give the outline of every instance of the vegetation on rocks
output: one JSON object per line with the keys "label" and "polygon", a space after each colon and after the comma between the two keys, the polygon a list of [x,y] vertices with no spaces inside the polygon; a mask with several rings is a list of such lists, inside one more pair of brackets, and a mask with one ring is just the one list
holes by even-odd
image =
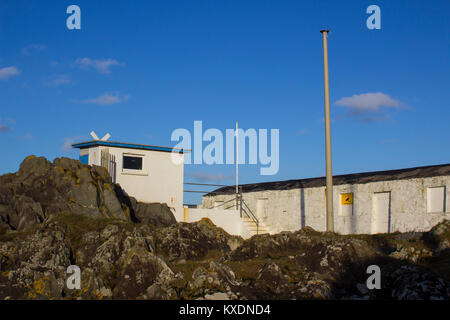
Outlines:
{"label": "vegetation on rocks", "polygon": [[[318,232],[308,227],[295,232],[284,232],[274,235],[258,235],[246,240],[230,235],[207,219],[193,223],[177,223],[167,206],[159,204],[143,204],[130,197],[117,185],[112,184],[103,168],[81,165],[77,160],[57,159],[52,163],[43,158],[30,157],[24,160],[18,173],[0,176],[0,299],[448,299],[450,295],[450,222],[446,221],[423,233],[402,233],[374,235],[342,235]],[[375,264],[381,268],[381,289],[369,290],[366,285],[367,267]],[[67,289],[66,282],[69,275],[65,272],[69,265],[78,265],[81,270],[81,289]]]}

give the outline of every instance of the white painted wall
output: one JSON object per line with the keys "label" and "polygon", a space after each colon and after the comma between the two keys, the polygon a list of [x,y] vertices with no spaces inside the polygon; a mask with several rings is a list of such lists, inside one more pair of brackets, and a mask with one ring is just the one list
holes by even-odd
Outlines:
{"label": "white painted wall", "polygon": [[[435,177],[388,181],[375,182],[351,185],[338,185],[333,187],[334,207],[334,219],[335,231],[344,234],[372,233],[372,218],[375,209],[373,199],[375,193],[382,192],[391,192],[390,227],[391,232],[426,231],[443,220],[450,218],[450,208],[448,201],[450,194],[448,186],[450,185],[450,176]],[[269,227],[274,234],[283,231],[295,231],[305,226],[309,226],[319,231],[326,231],[325,187],[285,190],[268,190],[256,192],[249,192],[244,194],[244,200],[253,212]],[[445,200],[446,206],[445,211],[429,213],[427,207],[428,188],[445,186]],[[203,198],[202,207],[211,207],[215,201],[226,201],[234,197],[234,195],[218,195]],[[341,208],[340,193],[353,193],[353,205],[349,208]],[[258,216],[257,211],[258,199],[268,199],[267,217]]]}
{"label": "white painted wall", "polygon": [[216,225],[222,228],[230,234],[235,235],[245,236],[239,210],[231,209],[214,209],[192,208],[184,208],[184,213],[183,222],[193,222],[201,220],[203,218],[208,218]]}
{"label": "white painted wall", "polygon": [[[300,213],[299,209],[300,205],[300,189],[292,189],[294,190],[272,191],[271,190],[256,192],[244,193],[244,201],[258,220],[270,228],[272,234],[282,231],[295,230],[301,229]],[[204,208],[211,207],[214,201],[227,201],[235,198],[235,194],[231,195],[219,195],[212,197],[203,197],[202,206]],[[267,205],[264,211],[261,207],[265,204]],[[260,210],[258,210],[258,202],[260,205]]]}
{"label": "white painted wall", "polygon": [[[134,197],[141,202],[153,202],[166,203],[172,210],[177,221],[182,221],[183,217],[183,174],[184,176],[183,154],[150,150],[132,149],[128,148],[97,146],[88,149],[89,155],[89,165],[100,165],[101,161],[101,151],[107,149],[111,155],[115,155],[116,159],[116,181],[129,195]],[[132,170],[124,170],[122,166],[123,154],[143,156],[143,171],[134,173]],[[177,164],[172,161],[172,155],[177,159]]]}

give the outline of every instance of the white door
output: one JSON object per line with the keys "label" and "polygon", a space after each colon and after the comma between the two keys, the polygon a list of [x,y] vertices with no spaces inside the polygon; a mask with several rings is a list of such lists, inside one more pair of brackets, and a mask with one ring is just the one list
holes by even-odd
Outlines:
{"label": "white door", "polygon": [[258,199],[257,202],[257,211],[256,213],[258,218],[263,219],[263,220],[267,218],[267,199]]}
{"label": "white door", "polygon": [[371,228],[372,234],[379,233],[388,233],[390,230],[389,226],[390,222],[390,192],[382,192],[378,193],[374,193],[373,198],[372,226]]}

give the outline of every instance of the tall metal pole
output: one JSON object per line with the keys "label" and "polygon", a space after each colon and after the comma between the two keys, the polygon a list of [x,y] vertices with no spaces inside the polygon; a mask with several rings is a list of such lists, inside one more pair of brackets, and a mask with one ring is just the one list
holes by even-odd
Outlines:
{"label": "tall metal pole", "polygon": [[239,208],[238,193],[239,193],[238,186],[238,121],[236,121],[236,134],[235,132],[236,140],[236,210],[240,209]]}
{"label": "tall metal pole", "polygon": [[327,36],[329,30],[321,30],[323,38],[323,50],[324,72],[324,85],[325,107],[325,132],[326,154],[326,209],[327,213],[326,220],[327,231],[334,232],[333,209],[333,193],[332,170],[331,150],[330,115],[329,82],[328,63],[328,59]]}

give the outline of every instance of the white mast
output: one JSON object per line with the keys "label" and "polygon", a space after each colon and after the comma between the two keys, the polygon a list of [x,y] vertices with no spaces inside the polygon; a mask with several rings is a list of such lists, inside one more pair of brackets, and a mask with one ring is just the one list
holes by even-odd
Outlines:
{"label": "white mast", "polygon": [[235,132],[236,140],[236,208],[237,210],[239,205],[238,202],[238,196],[239,192],[238,187],[238,121],[236,121],[236,134]]}
{"label": "white mast", "polygon": [[332,171],[331,148],[331,138],[330,119],[329,84],[328,63],[328,59],[327,36],[329,30],[321,30],[323,37],[323,45],[324,77],[324,85],[325,107],[325,125],[326,159],[326,208],[327,212],[326,217],[326,221],[327,231],[334,232],[333,209],[333,192]]}

